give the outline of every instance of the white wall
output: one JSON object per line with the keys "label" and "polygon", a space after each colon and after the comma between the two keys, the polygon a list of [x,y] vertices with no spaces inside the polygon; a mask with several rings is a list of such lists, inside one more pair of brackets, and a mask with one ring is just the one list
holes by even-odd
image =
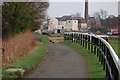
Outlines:
{"label": "white wall", "polygon": [[51,31],[53,31],[53,28],[55,30],[57,28],[58,24],[58,20],[55,18],[53,18],[49,20],[48,30]]}
{"label": "white wall", "polygon": [[62,25],[63,26],[65,30],[70,31],[71,30],[75,30],[75,31],[79,30],[78,27],[78,20],[67,20],[65,21],[61,21],[57,22],[60,24],[57,26]]}
{"label": "white wall", "polygon": [[81,23],[81,29],[86,29],[87,27],[87,23]]}
{"label": "white wall", "polygon": [[66,21],[59,21],[58,27],[60,25],[62,25],[65,29],[66,25]]}
{"label": "white wall", "polygon": [[76,30],[77,32],[78,28],[78,20],[66,20],[66,25],[65,29],[70,30]]}
{"label": "white wall", "polygon": [[78,29],[78,20],[73,20],[72,23],[72,30],[73,30],[77,31]]}
{"label": "white wall", "polygon": [[69,31],[70,30],[72,30],[72,20],[66,20],[66,25],[65,29]]}

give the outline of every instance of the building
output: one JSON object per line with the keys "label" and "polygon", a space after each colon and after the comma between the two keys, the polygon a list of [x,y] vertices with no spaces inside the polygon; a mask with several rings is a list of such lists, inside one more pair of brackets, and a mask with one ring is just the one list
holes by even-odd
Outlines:
{"label": "building", "polygon": [[79,30],[78,27],[78,20],[72,17],[71,17],[66,20],[66,24],[65,29],[68,31],[78,31]]}
{"label": "building", "polygon": [[53,32],[57,33],[56,32],[56,31],[58,24],[58,20],[55,18],[51,18],[48,22],[48,31]]}
{"label": "building", "polygon": [[62,33],[60,34],[64,33],[64,27],[62,25],[58,25],[57,30],[56,34],[57,33]]}
{"label": "building", "polygon": [[86,30],[87,28],[87,21],[83,18],[79,20],[80,24],[80,30]]}
{"label": "building", "polygon": [[77,31],[84,30],[88,28],[87,26],[87,22],[84,18],[80,17],[73,17],[68,15],[66,16],[58,17],[50,19],[48,23],[49,27],[48,25],[48,31],[54,31],[55,33],[59,33],[63,32],[63,28],[65,32],[66,31]]}
{"label": "building", "polygon": [[85,13],[84,18],[72,16],[69,15],[65,16],[59,17],[49,20],[49,24],[48,29],[49,31],[53,31],[57,33],[58,33],[62,32],[60,31],[64,29],[66,31],[72,31],[87,30],[88,28],[88,0],[85,0]]}
{"label": "building", "polygon": [[64,30],[67,31],[78,31],[79,30],[78,27],[78,20],[77,19],[73,17],[68,15],[69,16],[64,16],[57,18],[58,20],[58,25],[64,27]]}
{"label": "building", "polygon": [[51,18],[48,22],[48,31],[50,31],[56,33],[61,33],[65,31],[78,31],[79,30],[78,25],[78,19],[71,16],[61,16],[63,17]]}

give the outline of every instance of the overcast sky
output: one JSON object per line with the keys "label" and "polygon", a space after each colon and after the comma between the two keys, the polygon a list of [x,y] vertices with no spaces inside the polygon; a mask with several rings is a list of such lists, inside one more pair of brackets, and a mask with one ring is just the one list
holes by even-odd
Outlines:
{"label": "overcast sky", "polygon": [[[64,0],[59,1],[61,0],[55,0],[57,1],[53,0],[49,0],[50,2],[50,8],[49,6],[48,12],[47,12],[50,17],[62,16],[67,14],[78,13],[76,12],[81,13],[82,18],[84,14],[84,2],[83,1],[85,0],[81,0],[81,2],[77,0],[68,0],[70,1],[66,0],[62,1]],[[91,0],[88,5],[89,5],[89,13],[92,17],[94,13],[94,12],[99,11],[101,9],[103,9],[107,11],[109,16],[110,14],[113,15],[117,16],[118,14],[118,1],[120,0],[114,0],[114,2],[111,0],[109,0],[109,2],[106,0],[104,0],[104,2],[101,0],[96,0],[96,2],[93,1],[95,0]]]}
{"label": "overcast sky", "polygon": [[[48,1],[50,2],[50,6],[47,12],[47,14],[51,17],[62,16],[68,14],[77,13],[81,13],[82,18],[84,14],[84,1],[86,0],[46,0]],[[90,16],[93,16],[94,12],[99,11],[101,9],[103,9],[107,11],[109,16],[110,14],[113,15],[117,16],[118,14],[118,3],[120,0],[88,0],[89,2],[89,12]],[[40,2],[41,0],[8,0],[9,1],[13,1],[20,2],[24,1],[22,2],[27,1],[33,1]],[[0,2],[4,2],[6,0],[0,0]],[[43,0],[41,1],[46,1],[44,0]],[[120,9],[119,12],[120,14]]]}

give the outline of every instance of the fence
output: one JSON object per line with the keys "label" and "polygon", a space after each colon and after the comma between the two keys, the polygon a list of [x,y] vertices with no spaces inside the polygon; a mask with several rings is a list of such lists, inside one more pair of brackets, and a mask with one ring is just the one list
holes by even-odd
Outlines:
{"label": "fence", "polygon": [[72,32],[66,32],[64,35],[65,40],[71,41],[72,42],[79,43],[80,45],[94,53],[99,59],[99,60],[103,66],[103,70],[107,71],[106,72],[106,78],[113,80],[117,80],[119,79],[120,67],[120,61],[118,57],[113,49],[109,43],[104,39],[98,36],[91,34],[84,33]]}

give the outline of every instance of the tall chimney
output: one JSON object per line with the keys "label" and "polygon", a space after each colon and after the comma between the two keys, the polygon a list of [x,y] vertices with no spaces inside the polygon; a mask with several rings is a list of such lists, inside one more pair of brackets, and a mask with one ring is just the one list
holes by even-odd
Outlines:
{"label": "tall chimney", "polygon": [[84,16],[86,21],[88,21],[88,0],[85,0],[85,16]]}

